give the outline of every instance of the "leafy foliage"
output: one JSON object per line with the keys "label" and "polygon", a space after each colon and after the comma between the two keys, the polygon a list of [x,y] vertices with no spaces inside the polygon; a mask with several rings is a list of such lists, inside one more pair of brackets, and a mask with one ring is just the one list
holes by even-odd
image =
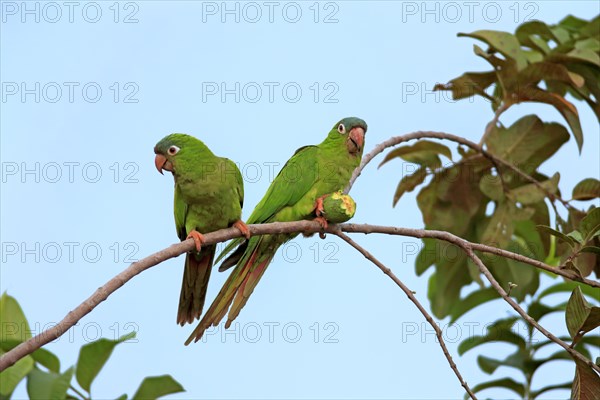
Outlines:
{"label": "leafy foliage", "polygon": [[[404,193],[420,188],[417,200],[426,228],[447,231],[471,241],[498,247],[573,271],[584,278],[593,273],[600,277],[600,208],[579,209],[572,203],[600,199],[600,181],[596,178],[585,178],[574,187],[570,200],[565,200],[559,187],[561,174],[544,175],[539,168],[573,136],[581,152],[583,135],[577,108],[566,96],[586,102],[600,122],[600,15],[589,21],[569,16],[554,26],[539,21],[530,21],[519,26],[514,33],[487,30],[458,34],[486,43],[487,49],[474,45],[474,53],[492,65],[492,70],[483,72],[467,72],[445,84],[437,84],[433,90],[450,90],[455,100],[478,96],[489,100],[495,115],[486,129],[480,143],[496,160],[478,151],[457,147],[461,158],[445,166],[441,165],[439,155],[443,155],[452,161],[452,154],[441,144],[423,140],[416,144],[398,147],[387,154],[382,165],[398,158],[419,165],[417,171],[400,179],[393,201],[395,206]],[[499,283],[520,303],[531,297],[527,305],[528,313],[537,320],[553,312],[564,312],[573,345],[583,353],[589,355],[588,346],[597,346],[600,340],[596,332],[582,336],[600,325],[600,309],[586,302],[583,294],[599,296],[571,282],[552,286],[539,293],[540,271],[528,265],[501,257],[482,254],[481,258]],[[428,295],[433,313],[439,318],[450,316],[452,323],[474,308],[500,297],[495,290],[484,285],[478,270],[456,246],[424,239],[424,245],[415,262],[418,276],[431,268],[435,269],[429,280]],[[505,377],[477,385],[475,391],[491,387],[502,387],[530,400],[550,390],[571,387],[574,398],[584,398],[597,383],[592,377],[599,378],[588,366],[577,364],[575,382],[561,383],[535,391],[531,390],[531,377],[540,366],[555,359],[571,359],[567,352],[561,351],[543,359],[534,359],[536,351],[543,346],[533,346],[530,339],[511,332],[510,325],[521,318],[499,319],[488,334],[460,344],[461,353],[491,341],[504,341],[516,346],[516,351],[502,361],[481,356],[477,360],[482,370],[490,374],[502,365],[520,370],[525,378],[522,383]],[[508,127],[497,123],[501,114],[514,105],[523,102],[536,102],[554,107],[564,117],[564,124],[544,121],[534,115],[525,115]],[[571,301],[552,306],[541,301],[546,295],[572,290]],[[478,283],[479,288],[462,297],[463,287]],[[557,211],[562,205],[567,211],[566,219]],[[529,337],[534,329],[529,326]]]}
{"label": "leafy foliage", "polygon": [[[102,338],[85,345],[81,348],[77,364],[60,373],[60,360],[51,352],[42,348],[25,357],[12,366],[0,373],[0,399],[5,400],[10,399],[14,390],[23,379],[27,379],[27,393],[31,399],[91,399],[91,385],[117,345],[135,337],[135,333],[131,333],[114,340]],[[28,322],[17,300],[5,293],[0,298],[0,324],[3,328],[0,343],[0,354],[5,353],[31,337]],[[183,387],[169,375],[145,378],[133,398],[138,399],[156,399],[162,396],[185,391]],[[72,379],[74,375],[80,387],[88,394],[84,395],[73,386]],[[122,395],[118,399],[126,399],[128,395]]]}

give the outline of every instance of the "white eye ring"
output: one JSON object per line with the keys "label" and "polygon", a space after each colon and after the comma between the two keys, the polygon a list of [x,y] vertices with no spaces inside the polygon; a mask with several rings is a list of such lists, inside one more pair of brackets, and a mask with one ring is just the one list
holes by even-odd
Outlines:
{"label": "white eye ring", "polygon": [[174,155],[178,153],[180,150],[180,148],[174,145],[173,145],[168,149],[168,153],[171,155]]}
{"label": "white eye ring", "polygon": [[344,125],[344,124],[341,123],[339,124],[337,129],[340,134],[344,134],[346,133],[346,129]]}

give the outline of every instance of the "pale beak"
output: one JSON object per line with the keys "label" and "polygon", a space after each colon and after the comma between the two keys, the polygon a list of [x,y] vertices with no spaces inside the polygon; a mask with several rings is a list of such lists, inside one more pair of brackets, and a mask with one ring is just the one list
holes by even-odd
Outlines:
{"label": "pale beak", "polygon": [[348,135],[347,146],[350,153],[354,154],[358,153],[362,150],[364,142],[365,131],[362,127],[358,126],[351,129]]}

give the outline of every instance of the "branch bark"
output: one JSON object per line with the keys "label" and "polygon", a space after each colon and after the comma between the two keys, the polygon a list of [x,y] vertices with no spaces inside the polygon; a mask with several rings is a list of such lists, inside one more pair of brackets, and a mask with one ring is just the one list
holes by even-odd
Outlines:
{"label": "branch bark", "polygon": [[[70,312],[55,326],[46,330],[17,346],[0,357],[0,372],[11,366],[22,358],[64,334],[81,319],[122,286],[138,274],[162,262],[194,249],[195,244],[191,238],[155,253],[132,264],[97,290],[86,300]],[[343,224],[337,225],[333,224],[325,231],[334,234],[338,231],[360,233],[377,233],[425,238],[441,239],[455,244],[463,248],[466,246],[475,250],[491,253],[514,259],[570,279],[584,283],[594,287],[600,287],[600,282],[580,277],[567,271],[553,267],[536,260],[514,253],[479,244],[472,243],[447,232],[371,225],[365,224]],[[249,225],[250,233],[254,235],[301,232],[314,233],[322,231],[320,224],[314,221],[295,221],[253,225]],[[221,230],[204,234],[206,244],[213,244],[241,236],[237,228],[228,228]]]}

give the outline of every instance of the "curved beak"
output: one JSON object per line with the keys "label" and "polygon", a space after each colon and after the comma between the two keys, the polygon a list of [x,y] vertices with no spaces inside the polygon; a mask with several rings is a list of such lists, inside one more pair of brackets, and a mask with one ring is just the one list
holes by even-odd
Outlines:
{"label": "curved beak", "polygon": [[351,129],[348,135],[347,143],[348,151],[352,154],[357,154],[362,150],[364,142],[365,131],[362,127],[358,126]]}
{"label": "curved beak", "polygon": [[172,166],[171,164],[164,155],[160,154],[156,154],[155,161],[155,165],[157,170],[162,174],[163,174],[163,170],[172,171]]}

